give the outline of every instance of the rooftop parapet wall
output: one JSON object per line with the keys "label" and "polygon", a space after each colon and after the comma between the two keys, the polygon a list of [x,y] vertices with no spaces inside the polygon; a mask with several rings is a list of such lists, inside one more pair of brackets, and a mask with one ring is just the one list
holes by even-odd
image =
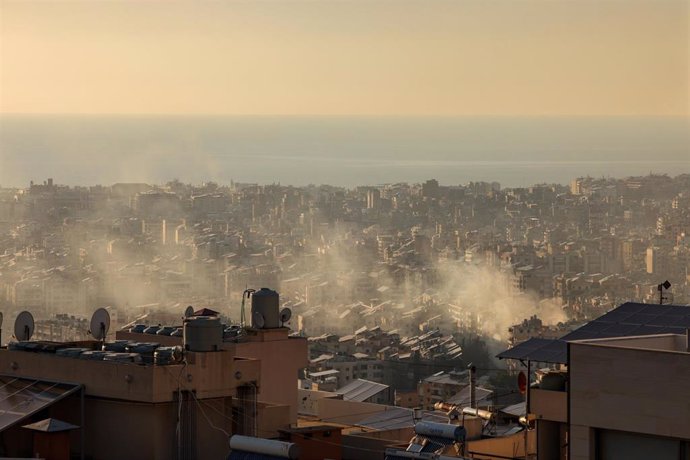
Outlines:
{"label": "rooftop parapet wall", "polygon": [[57,356],[50,353],[36,353],[1,349],[0,354],[0,372],[21,377],[79,383],[84,385],[86,395],[124,400],[155,403],[172,401],[180,385],[187,390],[194,390],[199,398],[234,396],[236,387],[252,382],[258,382],[260,378],[260,361],[249,359],[237,359],[229,352],[225,351],[205,353],[187,353],[187,364],[157,365],[145,365],[89,360]]}
{"label": "rooftop parapet wall", "polygon": [[690,439],[690,405],[688,401],[688,390],[690,386],[690,353],[638,348],[616,347],[613,340],[599,345],[600,341],[574,342],[569,344],[570,364],[569,406],[571,426],[604,427],[609,429],[685,439]]}

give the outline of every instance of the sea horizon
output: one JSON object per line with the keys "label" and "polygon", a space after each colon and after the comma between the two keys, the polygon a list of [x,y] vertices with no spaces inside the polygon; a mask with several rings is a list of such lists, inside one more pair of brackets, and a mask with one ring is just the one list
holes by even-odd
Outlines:
{"label": "sea horizon", "polygon": [[444,185],[456,185],[474,181],[496,181],[505,187],[527,186],[539,183],[567,183],[577,176],[622,177],[641,175],[690,173],[690,132],[687,117],[647,117],[643,116],[603,117],[408,116],[208,115],[146,114],[86,115],[4,114],[0,116],[0,187],[20,187],[50,177],[65,185],[94,185],[99,183],[136,182],[163,183],[173,179],[196,183],[208,181],[295,185],[328,184],[347,187],[402,182],[420,182],[434,177]]}

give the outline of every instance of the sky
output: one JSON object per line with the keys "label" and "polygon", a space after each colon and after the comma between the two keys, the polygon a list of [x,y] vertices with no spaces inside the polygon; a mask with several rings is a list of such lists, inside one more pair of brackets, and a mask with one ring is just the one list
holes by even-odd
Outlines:
{"label": "sky", "polygon": [[0,113],[75,114],[385,115],[404,116],[689,116],[688,0],[467,0],[175,1],[0,1]]}

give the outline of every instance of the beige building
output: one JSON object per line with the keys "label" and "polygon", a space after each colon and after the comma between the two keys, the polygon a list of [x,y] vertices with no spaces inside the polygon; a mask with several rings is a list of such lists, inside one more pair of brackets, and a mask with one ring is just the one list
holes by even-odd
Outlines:
{"label": "beige building", "polygon": [[[0,349],[0,457],[33,457],[40,453],[32,449],[32,433],[21,426],[51,417],[80,428],[69,432],[71,456],[96,460],[123,459],[220,459],[228,456],[228,438],[234,433],[271,439],[297,422],[298,396],[297,379],[299,370],[307,366],[307,344],[305,338],[289,338],[287,328],[248,329],[232,341],[223,341],[221,325],[216,317],[190,321],[216,324],[215,329],[196,332],[196,339],[183,342],[183,337],[119,332],[116,337],[124,342],[108,344],[114,348],[129,346],[126,353],[104,354],[98,341],[64,343],[32,341],[13,343],[11,347]],[[171,352],[176,345],[174,358],[156,359],[152,350],[142,351],[153,341]]]}
{"label": "beige building", "polygon": [[[246,428],[246,423],[233,424],[234,418],[241,422],[247,417],[257,418],[257,426],[264,427],[261,409],[242,405],[239,396],[253,394],[253,388],[260,383],[260,364],[258,360],[240,358],[230,351],[208,352],[187,352],[184,363],[164,365],[148,365],[60,356],[48,344],[39,352],[41,342],[36,342],[33,351],[0,349],[0,367],[4,404],[0,421],[0,434],[5,457],[33,457],[31,438],[20,426],[35,421],[33,415],[50,416],[81,427],[73,432],[71,440],[72,453],[96,460],[132,458],[151,459],[200,458],[220,458],[227,453],[228,434]],[[289,409],[285,406],[271,411],[271,415],[265,418],[267,430],[281,420],[283,425],[289,424]],[[83,342],[70,345],[82,348],[98,348],[99,342]],[[64,386],[64,392],[56,391]]]}
{"label": "beige building", "polygon": [[616,460],[621,459],[652,459],[687,460],[690,456],[690,337],[690,306],[626,303],[559,339],[531,339],[499,354],[499,358],[518,360],[528,364],[528,372],[534,363],[550,363],[551,368],[539,370],[527,393],[527,410],[536,427],[538,459]]}
{"label": "beige building", "polygon": [[569,459],[576,460],[594,459],[609,460],[644,458],[659,460],[688,460],[690,455],[690,335],[663,334],[657,335],[586,340],[569,343],[569,410],[570,426]]}
{"label": "beige building", "polygon": [[[289,406],[290,423],[296,423],[298,402],[298,372],[308,366],[307,339],[299,337],[289,337],[289,330],[284,327],[274,329],[249,329],[243,339],[236,341],[224,341],[221,346],[225,350],[237,356],[258,361],[262,378],[265,383],[258,386],[258,397],[260,401]],[[141,342],[152,341],[158,342],[165,346],[173,346],[182,345],[182,337],[151,335],[147,334],[118,331],[115,339],[137,341]]]}

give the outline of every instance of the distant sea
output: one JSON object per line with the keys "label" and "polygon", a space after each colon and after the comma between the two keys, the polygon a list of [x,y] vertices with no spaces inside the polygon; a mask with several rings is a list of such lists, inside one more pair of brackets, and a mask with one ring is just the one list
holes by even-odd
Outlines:
{"label": "distant sea", "polygon": [[459,118],[292,117],[80,116],[17,116],[0,116],[0,186],[27,186],[30,180],[41,182],[51,176],[56,183],[72,185],[112,184],[118,182],[143,182],[162,183],[176,178],[184,182],[198,183],[211,180],[219,182],[279,183],[287,185],[326,184],[348,186],[421,181],[434,177],[443,185],[453,185],[476,181],[498,181],[504,186],[526,186],[538,183],[567,183],[577,176],[616,177],[654,173],[690,173],[690,127],[688,118]]}

